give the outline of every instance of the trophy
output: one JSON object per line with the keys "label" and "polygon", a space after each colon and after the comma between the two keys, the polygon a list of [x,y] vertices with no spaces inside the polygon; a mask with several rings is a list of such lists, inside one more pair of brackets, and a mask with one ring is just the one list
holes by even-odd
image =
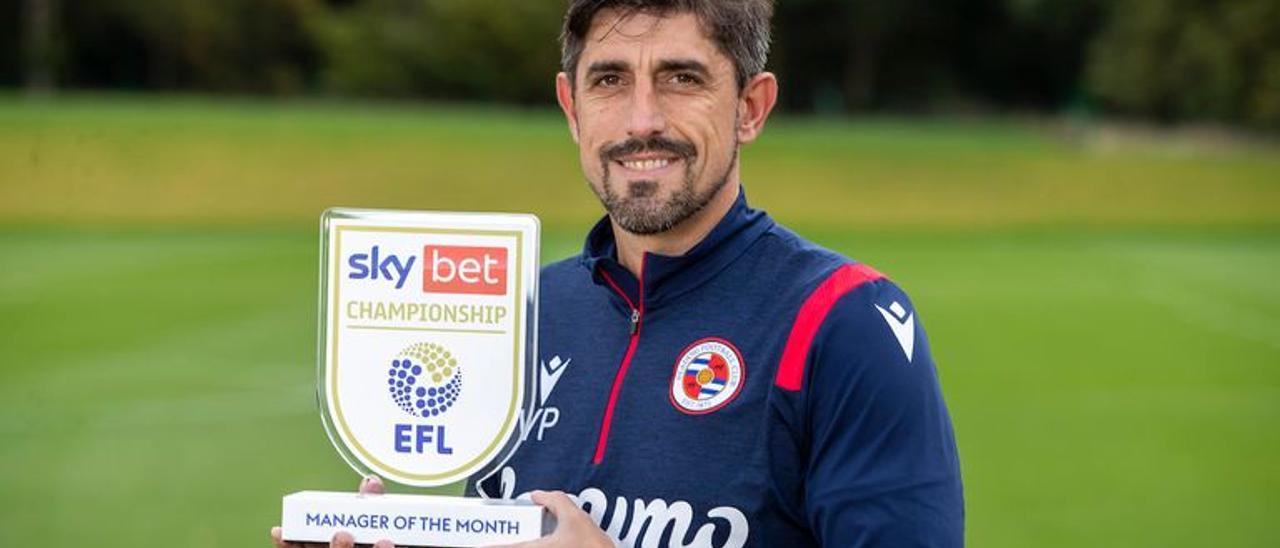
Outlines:
{"label": "trophy", "polygon": [[[361,475],[373,474],[408,487],[436,487],[487,475],[507,460],[519,442],[518,419],[533,399],[535,376],[539,223],[533,215],[331,209],[322,216],[318,390],[319,407],[329,437],[344,460]],[[541,507],[528,502],[440,496],[302,491],[283,497],[282,537],[294,542],[328,542],[336,531],[346,530],[362,545],[386,538],[402,546],[473,546],[508,543],[539,538],[554,528],[553,518]]]}

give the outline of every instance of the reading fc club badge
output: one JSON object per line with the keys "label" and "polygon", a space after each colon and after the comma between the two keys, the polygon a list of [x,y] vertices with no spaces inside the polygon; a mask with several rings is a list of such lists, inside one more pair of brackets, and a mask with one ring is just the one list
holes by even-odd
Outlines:
{"label": "reading fc club badge", "polygon": [[738,394],[744,381],[745,367],[736,348],[727,341],[717,338],[705,338],[695,342],[685,349],[676,362],[670,393],[671,402],[680,411],[689,414],[703,414],[715,411],[727,404]]}

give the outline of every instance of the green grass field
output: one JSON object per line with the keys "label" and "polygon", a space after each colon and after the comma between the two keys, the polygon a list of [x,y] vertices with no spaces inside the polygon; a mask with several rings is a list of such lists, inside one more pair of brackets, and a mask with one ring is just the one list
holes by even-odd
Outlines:
{"label": "green grass field", "polygon": [[[314,405],[316,215],[327,205],[526,210],[545,220],[544,259],[570,255],[599,208],[582,184],[572,144],[554,113],[463,108],[231,102],[146,97],[82,98],[35,104],[0,97],[0,462],[0,546],[265,546],[282,494],[301,489],[352,489],[358,481],[327,442]],[[1280,540],[1280,356],[1280,149],[1270,146],[1189,150],[1146,142],[1100,147],[1088,138],[1067,142],[1050,131],[1015,122],[834,121],[780,120],[743,154],[750,198],[815,240],[878,267],[911,291],[930,334],[959,439],[966,486],[969,545],[978,547],[1183,546],[1275,546]]]}

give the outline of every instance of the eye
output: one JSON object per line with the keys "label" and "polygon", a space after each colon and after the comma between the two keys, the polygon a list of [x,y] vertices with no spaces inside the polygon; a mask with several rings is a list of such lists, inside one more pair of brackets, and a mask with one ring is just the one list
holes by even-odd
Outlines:
{"label": "eye", "polygon": [[681,72],[673,75],[671,81],[682,86],[691,86],[700,85],[702,82],[701,78],[692,73],[686,72]]}
{"label": "eye", "polygon": [[599,87],[616,87],[622,84],[622,78],[617,74],[604,74],[604,75],[597,77],[593,83],[594,86]]}

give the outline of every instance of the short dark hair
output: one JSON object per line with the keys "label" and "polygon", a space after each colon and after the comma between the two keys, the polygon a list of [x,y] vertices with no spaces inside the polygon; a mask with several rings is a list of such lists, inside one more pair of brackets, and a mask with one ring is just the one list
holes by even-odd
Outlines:
{"label": "short dark hair", "polygon": [[573,77],[588,33],[597,13],[605,9],[617,9],[625,18],[637,13],[646,13],[661,17],[673,13],[694,13],[706,34],[734,64],[738,86],[741,90],[750,78],[763,71],[768,57],[771,36],[770,22],[773,11],[773,0],[570,0],[561,35],[562,55],[562,70]]}

